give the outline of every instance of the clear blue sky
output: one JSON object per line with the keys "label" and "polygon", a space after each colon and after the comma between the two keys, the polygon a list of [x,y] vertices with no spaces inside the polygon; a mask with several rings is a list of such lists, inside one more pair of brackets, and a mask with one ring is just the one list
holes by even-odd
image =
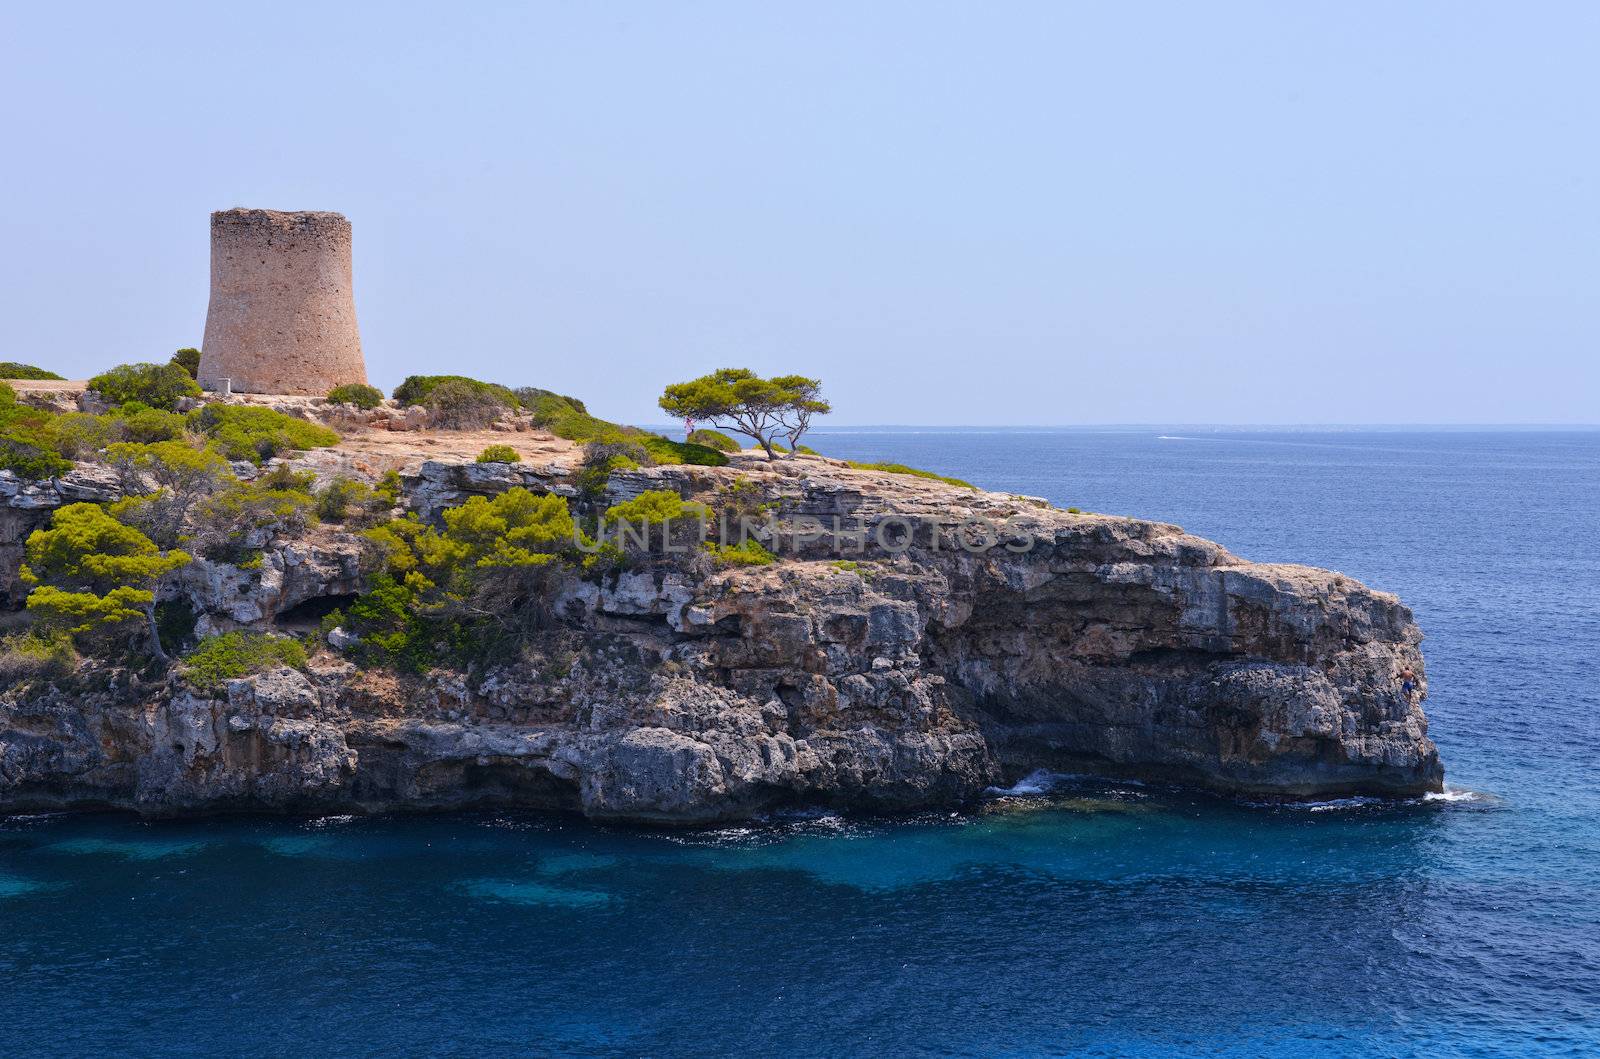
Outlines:
{"label": "clear blue sky", "polygon": [[41,363],[71,376],[200,342],[206,304],[208,211],[237,205],[343,211],[354,223],[357,303],[370,372],[386,388],[410,372],[460,372],[576,393],[611,417],[652,422],[662,384],[724,365],[821,375],[842,423],[1115,423],[1600,422],[1600,3],[822,3],[481,4],[12,4],[0,21],[1,358]]}

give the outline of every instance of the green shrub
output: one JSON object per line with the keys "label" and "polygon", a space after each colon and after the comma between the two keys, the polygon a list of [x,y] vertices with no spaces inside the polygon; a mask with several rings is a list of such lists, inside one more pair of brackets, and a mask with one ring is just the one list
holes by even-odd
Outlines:
{"label": "green shrub", "polygon": [[421,613],[417,589],[386,573],[373,576],[366,592],[350,605],[346,616],[349,629],[360,636],[358,654],[369,662],[410,672],[422,672],[432,664],[434,655],[429,628],[432,620]]}
{"label": "green shrub", "polygon": [[109,511],[115,518],[146,533],[161,547],[175,547],[190,524],[190,513],[197,501],[237,481],[223,457],[211,448],[199,449],[182,442],[169,441],[146,444],[119,442],[106,447],[105,461],[116,471],[124,498],[110,505]]}
{"label": "green shrub", "polygon": [[314,505],[313,498],[301,489],[273,489],[265,477],[251,482],[234,482],[199,501],[192,522],[192,544],[206,557],[247,568],[252,557],[260,564],[261,549],[278,537],[301,535],[309,525]]}
{"label": "green shrub", "polygon": [[197,617],[190,603],[183,598],[160,602],[155,605],[155,619],[158,637],[164,649],[170,654],[178,654],[189,648],[194,640]]}
{"label": "green shrub", "polygon": [[72,469],[72,463],[59,455],[36,437],[22,432],[0,433],[0,470],[10,470],[20,478],[37,481],[62,475]]}
{"label": "green shrub", "polygon": [[489,445],[477,456],[476,463],[504,463],[511,464],[520,462],[520,456],[515,449],[508,445]]}
{"label": "green shrub", "polygon": [[777,556],[763,546],[753,538],[747,538],[735,545],[706,542],[705,547],[719,567],[728,567],[766,565],[777,561]]}
{"label": "green shrub", "polygon": [[130,401],[103,415],[72,412],[52,416],[39,433],[39,441],[68,459],[89,459],[112,444],[123,442],[143,444],[184,439],[188,422],[183,415],[152,408],[139,401]]}
{"label": "green shrub", "polygon": [[550,399],[554,399],[569,405],[581,413],[587,414],[586,406],[582,401],[574,397],[557,394],[552,391],[533,387],[518,387],[512,391],[522,407],[531,411],[539,404]]}
{"label": "green shrub", "polygon": [[349,383],[334,387],[327,395],[327,400],[333,403],[345,403],[352,404],[363,410],[370,410],[379,406],[383,400],[383,393],[376,388],[365,384]]}
{"label": "green shrub", "polygon": [[64,381],[61,375],[30,365],[14,362],[0,362],[0,379],[31,380]]}
{"label": "green shrub", "polygon": [[613,444],[633,443],[649,453],[652,463],[722,466],[728,464],[727,456],[715,449],[697,444],[679,443],[635,427],[625,426],[603,420],[588,414],[582,403],[561,395],[528,389],[520,392],[530,395],[531,403],[527,405],[533,417],[534,425],[567,440]]}
{"label": "green shrub", "polygon": [[374,488],[375,495],[381,499],[391,508],[399,504],[403,495],[403,484],[399,474],[395,469],[386,470]]}
{"label": "green shrub", "polygon": [[33,629],[0,639],[0,684],[12,688],[33,680],[62,680],[72,675],[79,661],[79,656],[70,634],[60,630]]}
{"label": "green shrub", "polygon": [[723,452],[698,444],[674,442],[659,435],[644,433],[642,443],[658,464],[683,464],[705,466],[726,466],[729,460]]}
{"label": "green shrub", "polygon": [[442,513],[442,530],[408,516],[367,531],[365,536],[382,556],[383,570],[370,581],[369,591],[348,608],[352,631],[361,637],[364,650],[374,661],[409,669],[425,668],[435,656],[458,661],[505,656],[554,619],[548,609],[555,590],[572,571],[592,565],[579,548],[592,544],[579,534],[564,497],[536,494],[518,486],[489,500],[479,495]]}
{"label": "green shrub", "polygon": [[341,475],[332,479],[316,496],[316,515],[324,521],[340,523],[367,519],[392,506],[391,502],[380,496],[367,484],[353,477]]}
{"label": "green shrub", "polygon": [[201,350],[191,347],[185,347],[176,351],[169,362],[182,368],[187,372],[191,379],[197,379],[201,356]]}
{"label": "green shrub", "polygon": [[631,470],[654,464],[654,460],[642,445],[631,441],[589,442],[585,447],[585,455],[573,477],[573,482],[583,497],[597,499],[603,496],[611,473],[620,470]]}
{"label": "green shrub", "polygon": [[33,587],[26,600],[27,611],[46,629],[66,631],[69,635],[108,639],[143,618],[149,631],[152,653],[165,658],[155,633],[154,591],[163,578],[190,562],[189,554],[175,549],[165,553],[145,534],[118,521],[96,504],[78,503],[63,506],[53,512],[48,528],[35,531],[28,536],[20,580]]}
{"label": "green shrub", "polygon": [[340,441],[339,435],[328,428],[260,406],[211,403],[189,413],[189,424],[192,429],[212,439],[229,459],[248,460],[257,464],[284,452],[332,446]]}
{"label": "green shrub", "polygon": [[686,439],[687,443],[693,444],[724,452],[734,452],[742,450],[742,446],[734,439],[728,435],[716,430],[705,428],[700,428],[690,433]]}
{"label": "green shrub", "polygon": [[964,480],[910,467],[902,464],[890,462],[870,462],[846,461],[848,466],[855,469],[914,476],[920,478],[939,481],[947,484],[970,489],[978,488]]}
{"label": "green shrub", "polygon": [[704,505],[685,501],[675,490],[648,490],[629,500],[611,506],[605,513],[605,520],[612,522],[626,522],[635,526],[658,524],[670,521],[703,521],[709,518],[709,511]]}
{"label": "green shrub", "polygon": [[18,402],[13,388],[0,381],[0,470],[9,470],[26,479],[39,480],[63,474],[72,467],[53,447],[49,434],[55,415]]}
{"label": "green shrub", "polygon": [[303,668],[306,663],[305,649],[297,640],[241,631],[235,631],[204,638],[195,650],[183,660],[183,675],[190,684],[200,691],[217,691],[228,681],[280,666]]}
{"label": "green shrub", "polygon": [[118,440],[140,443],[149,443],[184,439],[188,420],[178,413],[153,408],[139,401],[129,401],[120,406],[108,417],[112,422],[112,431],[118,435]]}
{"label": "green shrub", "polygon": [[392,397],[405,408],[414,405],[427,406],[427,400],[434,390],[445,383],[460,383],[469,389],[494,395],[503,406],[513,409],[520,408],[520,403],[515,393],[507,387],[459,375],[414,375],[406,378],[393,392]]}
{"label": "green shrub", "polygon": [[308,496],[312,494],[316,479],[316,472],[295,469],[292,465],[286,462],[280,462],[254,480],[256,484],[266,490],[297,492]]}
{"label": "green shrub", "polygon": [[88,459],[115,441],[122,440],[119,421],[113,416],[102,416],[79,412],[69,412],[54,417],[43,430],[43,437],[49,447],[69,459]]}
{"label": "green shrub", "polygon": [[469,380],[446,380],[433,387],[423,401],[424,407],[429,411],[431,425],[448,430],[472,430],[486,428],[515,406],[507,403],[507,398],[489,386]]}
{"label": "green shrub", "polygon": [[[808,445],[798,445],[792,450],[796,454],[819,456],[823,455]],[[791,451],[780,443],[774,442],[770,445],[774,451],[779,454],[786,455]]]}
{"label": "green shrub", "polygon": [[194,378],[181,365],[138,363],[120,365],[89,380],[88,387],[113,406],[136,400],[150,407],[167,411],[175,410],[179,401],[186,397],[200,397],[201,390]]}

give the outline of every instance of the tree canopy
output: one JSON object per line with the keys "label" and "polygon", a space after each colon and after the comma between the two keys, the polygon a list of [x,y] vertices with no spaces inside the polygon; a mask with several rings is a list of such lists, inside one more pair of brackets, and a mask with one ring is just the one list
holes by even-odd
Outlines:
{"label": "tree canopy", "polygon": [[793,458],[799,440],[809,428],[811,416],[831,412],[831,405],[822,398],[820,380],[797,375],[776,376],[766,380],[747,369],[726,368],[687,382],[667,386],[659,402],[660,408],[679,419],[708,421],[717,427],[734,431],[753,438],[773,461],[779,457],[773,445],[781,438],[787,440],[788,458]]}
{"label": "tree canopy", "polygon": [[25,606],[46,623],[78,636],[124,625],[142,616],[146,622],[152,653],[165,660],[155,625],[153,588],[159,579],[190,562],[189,554],[175,549],[165,553],[141,531],[118,521],[96,504],[82,503],[63,506],[54,513],[49,528],[34,531],[26,541],[26,562],[21,571],[22,579],[33,587]]}

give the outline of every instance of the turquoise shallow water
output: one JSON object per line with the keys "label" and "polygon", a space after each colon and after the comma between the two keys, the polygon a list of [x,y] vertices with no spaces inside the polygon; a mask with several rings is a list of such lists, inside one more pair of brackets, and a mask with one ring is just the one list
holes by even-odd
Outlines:
{"label": "turquoise shallow water", "polygon": [[113,816],[30,816],[0,823],[0,1050],[6,1054],[199,1053],[936,1054],[1500,1055],[1592,1053],[1600,1048],[1600,695],[1592,668],[1600,642],[1600,565],[1592,546],[1600,502],[1600,434],[1230,434],[1145,432],[832,432],[815,444],[828,454],[901,460],[1081,507],[1174,520],[1251,558],[1316,562],[1402,594],[1428,634],[1429,711],[1455,793],[1430,802],[1254,806],[1092,777],[1037,777],[968,811],[890,820],[803,816],[711,832],[652,833],[507,814],[411,818],[141,822]]}

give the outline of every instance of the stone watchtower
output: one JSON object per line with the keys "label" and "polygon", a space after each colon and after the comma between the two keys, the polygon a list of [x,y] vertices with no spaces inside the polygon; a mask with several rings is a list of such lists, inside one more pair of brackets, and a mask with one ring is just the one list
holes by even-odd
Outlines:
{"label": "stone watchtower", "polygon": [[343,215],[331,212],[290,212],[236,208],[211,214],[211,284],[198,380],[208,390],[222,389],[224,379],[234,392],[321,396],[339,384],[367,382],[352,294],[351,225]]}

